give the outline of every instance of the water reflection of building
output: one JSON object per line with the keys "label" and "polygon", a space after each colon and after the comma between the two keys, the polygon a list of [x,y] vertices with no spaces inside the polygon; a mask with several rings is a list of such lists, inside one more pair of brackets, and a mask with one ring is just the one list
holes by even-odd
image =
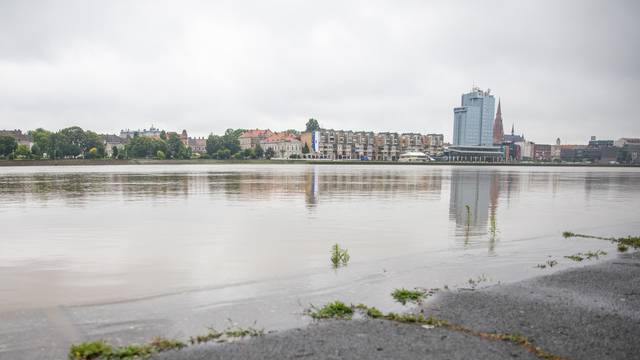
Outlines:
{"label": "water reflection of building", "polygon": [[497,214],[498,200],[500,192],[500,174],[497,170],[492,172],[482,171],[471,171],[453,168],[451,178],[450,205],[450,219],[456,223],[456,236],[464,239],[465,243],[469,242],[471,238],[485,239],[488,234],[490,251],[492,251],[496,241],[498,231]]}

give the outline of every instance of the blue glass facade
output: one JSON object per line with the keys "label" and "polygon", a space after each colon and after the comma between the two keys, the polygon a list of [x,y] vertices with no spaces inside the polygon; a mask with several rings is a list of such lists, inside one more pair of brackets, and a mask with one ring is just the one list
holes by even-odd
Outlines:
{"label": "blue glass facade", "polygon": [[469,93],[462,95],[462,103],[460,107],[454,108],[454,126],[453,145],[458,146],[493,146],[493,121],[495,113],[495,99],[489,92],[475,88]]}

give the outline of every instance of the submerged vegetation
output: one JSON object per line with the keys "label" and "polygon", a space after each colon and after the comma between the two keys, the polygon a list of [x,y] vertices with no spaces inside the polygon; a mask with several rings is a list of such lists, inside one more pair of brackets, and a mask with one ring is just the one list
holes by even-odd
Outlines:
{"label": "submerged vegetation", "polygon": [[536,268],[540,268],[543,269],[547,267],[551,268],[558,264],[559,263],[555,260],[547,260],[546,263],[542,264],[538,264],[537,263]]}
{"label": "submerged vegetation", "polygon": [[585,234],[579,234],[567,231],[562,233],[563,238],[570,238],[575,237],[597,239],[610,241],[616,244],[619,251],[624,252],[628,251],[629,248],[638,249],[640,248],[640,236],[631,236],[615,238],[616,237],[604,237]]}
{"label": "submerged vegetation", "polygon": [[607,253],[603,251],[599,250],[595,251],[591,251],[584,253],[579,253],[568,256],[565,256],[565,258],[578,262],[580,262],[586,259],[586,260],[590,260],[593,258],[598,259],[600,255],[601,256],[607,255]]}
{"label": "submerged vegetation", "polygon": [[331,253],[331,257],[330,259],[333,267],[336,268],[347,265],[350,259],[350,257],[347,249],[341,248],[337,243],[332,246]]}
{"label": "submerged vegetation", "polygon": [[486,275],[482,274],[475,279],[472,278],[468,279],[468,283],[469,283],[471,289],[476,289],[476,288],[480,283],[489,281],[489,279]]}
{"label": "submerged vegetation", "polygon": [[436,290],[434,289],[426,290],[415,288],[417,289],[411,290],[403,288],[399,288],[394,290],[391,295],[395,300],[405,306],[407,302],[419,303],[426,297],[434,294]]}
{"label": "submerged vegetation", "polygon": [[334,301],[334,302],[326,304],[320,308],[317,308],[312,305],[310,309],[305,313],[315,319],[326,319],[330,318],[339,319],[351,319],[354,313],[354,306],[348,306],[344,303],[339,301]]}

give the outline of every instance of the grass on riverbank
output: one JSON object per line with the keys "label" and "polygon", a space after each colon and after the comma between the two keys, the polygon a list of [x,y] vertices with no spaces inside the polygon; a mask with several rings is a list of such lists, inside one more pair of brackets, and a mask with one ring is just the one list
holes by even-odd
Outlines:
{"label": "grass on riverbank", "polygon": [[[69,360],[125,360],[140,359],[148,357],[153,354],[173,350],[180,350],[190,345],[179,340],[160,337],[156,337],[146,344],[132,344],[124,346],[114,346],[102,340],[81,343],[71,346],[68,356]],[[264,330],[250,327],[246,328],[238,327],[231,327],[219,332],[211,327],[207,333],[190,338],[189,343],[193,345],[204,343],[212,341],[224,342],[235,339],[260,336],[264,335]]]}
{"label": "grass on riverbank", "polygon": [[[617,245],[618,251],[622,252],[626,252],[629,248],[638,249],[640,248],[640,236],[631,236],[615,238],[616,237],[604,237],[585,234],[581,234],[575,233],[568,231],[566,231],[561,234],[565,238],[583,238],[596,239],[610,241]],[[605,253],[599,255],[607,255]],[[595,256],[597,259],[597,254]]]}
{"label": "grass on riverbank", "polygon": [[[352,305],[348,306],[342,302],[337,300],[329,303],[318,309],[314,308],[306,313],[316,319],[335,318],[349,320],[357,310],[362,314],[371,318],[380,319],[408,324],[414,324],[423,326],[427,329],[436,328],[443,328],[447,330],[454,331],[481,338],[496,341],[504,341],[512,343],[525,349],[541,359],[558,360],[564,360],[559,356],[548,352],[533,344],[531,340],[519,334],[481,332],[460,325],[452,324],[444,320],[431,316],[427,317],[422,313],[405,313],[401,314],[392,312],[384,313],[374,307],[370,307],[364,304]],[[317,312],[321,312],[323,316],[319,316]],[[348,314],[348,317],[343,315]]]}

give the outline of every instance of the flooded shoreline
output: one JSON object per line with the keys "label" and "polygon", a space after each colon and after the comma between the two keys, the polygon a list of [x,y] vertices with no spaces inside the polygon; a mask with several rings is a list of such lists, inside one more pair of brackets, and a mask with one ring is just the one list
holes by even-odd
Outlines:
{"label": "flooded shoreline", "polygon": [[[487,278],[480,286],[518,281],[572,267],[583,266],[616,256],[615,244],[595,239],[563,239],[563,230],[602,236],[624,236],[640,233],[640,221],[634,215],[640,195],[640,171],[634,169],[356,166],[232,165],[166,167],[147,166],[14,168],[0,174],[0,197],[4,234],[0,254],[0,319],[5,325],[1,330],[0,350],[20,347],[18,339],[36,323],[41,323],[42,341],[64,344],[98,338],[144,342],[155,335],[182,338],[199,333],[208,327],[225,328],[230,319],[237,324],[275,330],[304,326],[310,320],[301,314],[311,304],[321,304],[337,299],[366,303],[386,311],[403,310],[389,295],[396,287],[465,288],[472,279]],[[331,246],[336,243],[350,251],[349,265],[333,270],[330,261]],[[609,254],[576,263],[564,257],[590,251],[603,251]],[[558,261],[552,269],[535,267],[550,260]],[[67,336],[60,328],[74,329]]]}

